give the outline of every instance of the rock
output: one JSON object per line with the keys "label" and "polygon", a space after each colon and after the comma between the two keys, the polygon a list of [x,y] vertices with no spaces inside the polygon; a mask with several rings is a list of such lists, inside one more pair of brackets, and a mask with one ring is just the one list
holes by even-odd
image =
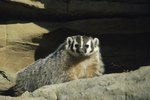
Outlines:
{"label": "rock", "polygon": [[0,17],[0,18],[4,20],[1,21],[8,20],[13,20],[17,19],[16,20],[20,19],[20,20],[24,19],[31,20],[31,19],[36,20],[42,20],[40,19],[47,20],[45,19],[50,20],[52,20],[57,17],[59,18],[57,19],[64,17],[62,16],[66,16],[66,3],[62,1],[59,1],[45,0],[40,1],[36,0],[22,0],[24,1],[20,0],[2,0],[4,1],[0,1],[0,4],[4,6],[2,7],[0,7],[0,13],[2,13]]}
{"label": "rock", "polygon": [[84,79],[72,81],[67,83],[45,86],[41,88],[34,91],[31,95],[34,97],[42,97],[47,98],[47,100],[90,100],[149,100],[150,98],[149,91],[150,93],[150,86],[149,82],[150,80],[150,76],[149,69],[150,71],[150,66],[145,66],[147,67],[142,67],[139,69],[135,71],[126,73],[114,74],[103,75],[103,76],[90,79]]}
{"label": "rock", "polygon": [[0,96],[0,100],[47,100],[45,98],[39,97],[38,98],[26,97],[22,96],[24,97],[14,97],[16,98],[12,97]]}
{"label": "rock", "polygon": [[137,33],[135,34],[140,33],[149,33],[150,31],[148,25],[149,27],[150,22],[150,18],[136,18],[132,19],[120,18],[103,18],[99,19],[87,19],[72,21],[65,23],[61,26],[65,26],[65,27],[81,31],[82,32],[87,33],[108,34],[130,34]]}
{"label": "rock", "polygon": [[8,90],[11,86],[13,86],[15,82],[14,83],[14,78],[2,71],[0,71],[0,91]]}
{"label": "rock", "polygon": [[19,70],[23,68],[34,61],[34,52],[38,45],[38,43],[36,43],[32,42],[32,39],[35,38],[40,38],[43,34],[48,32],[48,30],[40,27],[41,26],[38,26],[33,23],[12,23],[10,24],[4,24],[0,25],[0,52],[0,69],[10,74],[14,74]]}
{"label": "rock", "polygon": [[139,69],[138,70],[126,73],[111,74],[107,74],[99,77],[84,79],[76,80],[64,83],[59,84],[51,85],[44,86],[38,89],[31,93],[27,92],[26,92],[19,97],[0,96],[0,100],[46,100],[149,100],[150,98],[149,91],[150,93],[150,86],[149,82],[150,80],[150,76],[149,69],[150,71],[150,66],[144,66]]}
{"label": "rock", "polygon": [[32,6],[36,8],[44,8],[44,4],[41,2],[37,0],[22,0],[24,1],[16,0],[7,0],[7,3],[9,1],[10,2],[14,2],[15,3],[27,5],[32,7]]}
{"label": "rock", "polygon": [[58,0],[54,0],[56,1],[50,0],[6,0],[2,0],[0,3],[2,5],[0,8],[0,12],[2,13],[0,17],[2,19],[7,19],[5,20],[12,19],[10,20],[19,19],[25,19],[32,20],[30,19],[37,20],[49,20],[53,21],[64,20],[70,20],[77,19],[90,18],[115,17],[133,17],[141,16],[141,17],[145,16],[149,16],[150,12],[149,13],[150,6],[150,2],[147,0],[122,0],[124,1],[118,0],[100,0],[102,1],[96,0],[62,0],[64,1]]}
{"label": "rock", "polygon": [[[149,12],[149,4],[144,3],[142,4],[134,3],[131,1],[132,2],[128,1],[130,0],[122,2],[121,0],[116,1],[112,0],[104,0],[100,1],[96,0],[97,1],[93,0],[95,1],[89,0],[71,0],[68,5],[68,13],[73,16],[80,17],[82,16],[84,18],[83,16],[94,17],[100,17],[105,16],[103,17],[110,16],[108,17],[113,16],[111,17],[118,16],[135,16],[139,15],[137,16],[147,15]],[[78,8],[77,5],[80,5]]]}

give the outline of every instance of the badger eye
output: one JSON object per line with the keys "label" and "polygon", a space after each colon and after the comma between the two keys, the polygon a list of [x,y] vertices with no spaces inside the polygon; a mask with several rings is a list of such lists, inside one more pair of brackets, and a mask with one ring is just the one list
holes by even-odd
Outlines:
{"label": "badger eye", "polygon": [[85,47],[88,48],[90,46],[86,44]]}
{"label": "badger eye", "polygon": [[75,47],[78,48],[79,48],[79,44],[75,44]]}

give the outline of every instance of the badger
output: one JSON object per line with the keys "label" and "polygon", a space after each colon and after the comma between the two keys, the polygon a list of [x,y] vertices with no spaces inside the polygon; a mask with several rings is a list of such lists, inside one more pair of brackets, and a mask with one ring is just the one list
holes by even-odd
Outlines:
{"label": "badger", "polygon": [[10,88],[11,92],[12,90],[14,91],[14,95],[16,96],[20,95],[26,91],[32,92],[37,89],[45,85],[56,84],[66,82],[83,78],[91,78],[93,77],[102,75],[104,72],[104,63],[103,63],[100,51],[99,40],[98,38],[94,38],[89,36],[75,35],[76,36],[71,36],[67,37],[65,41],[52,53],[47,56],[46,58],[40,59],[36,61],[17,73],[16,82],[14,86]]}

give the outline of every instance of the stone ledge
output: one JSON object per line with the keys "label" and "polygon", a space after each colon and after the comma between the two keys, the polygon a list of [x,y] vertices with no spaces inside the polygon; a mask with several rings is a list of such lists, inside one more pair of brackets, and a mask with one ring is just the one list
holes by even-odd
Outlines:
{"label": "stone ledge", "polygon": [[102,76],[93,78],[83,79],[76,80],[64,83],[51,85],[44,86],[36,90],[32,93],[26,92],[19,97],[0,96],[0,100],[21,100],[19,99],[26,100],[98,100],[96,99],[101,100],[149,100],[150,98],[150,94],[149,96],[150,90],[150,85],[149,83],[150,79],[150,75],[149,70],[150,70],[150,66],[143,66],[139,69],[131,72],[124,73],[110,74],[106,74]]}
{"label": "stone ledge", "polygon": [[149,96],[150,90],[150,86],[149,82],[150,80],[150,76],[149,69],[150,71],[150,66],[144,66],[139,69],[135,71],[126,73],[111,74],[107,74],[102,76],[93,78],[76,80],[65,83],[60,84],[50,85],[44,86],[34,91],[33,93],[25,92],[22,96],[18,97],[14,97],[0,96],[0,100],[4,99],[7,100],[21,100],[19,99],[26,100],[149,100],[150,98],[150,94]]}
{"label": "stone ledge", "polygon": [[146,100],[150,99],[150,95],[149,94],[150,90],[150,86],[149,82],[150,80],[150,76],[149,69],[150,71],[150,66],[146,66],[148,67],[143,67],[135,71],[126,73],[115,74],[103,75],[103,76],[90,79],[83,79],[62,84],[58,84],[49,86],[45,86],[39,89],[35,90],[32,94],[33,97],[42,97],[47,98],[47,100],[90,100],[114,100]]}

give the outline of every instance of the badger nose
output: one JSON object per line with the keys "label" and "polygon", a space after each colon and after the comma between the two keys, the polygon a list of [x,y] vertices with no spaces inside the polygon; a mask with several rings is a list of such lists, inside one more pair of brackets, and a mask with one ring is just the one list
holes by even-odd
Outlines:
{"label": "badger nose", "polygon": [[79,51],[82,55],[84,52],[85,51],[81,48],[80,47]]}

